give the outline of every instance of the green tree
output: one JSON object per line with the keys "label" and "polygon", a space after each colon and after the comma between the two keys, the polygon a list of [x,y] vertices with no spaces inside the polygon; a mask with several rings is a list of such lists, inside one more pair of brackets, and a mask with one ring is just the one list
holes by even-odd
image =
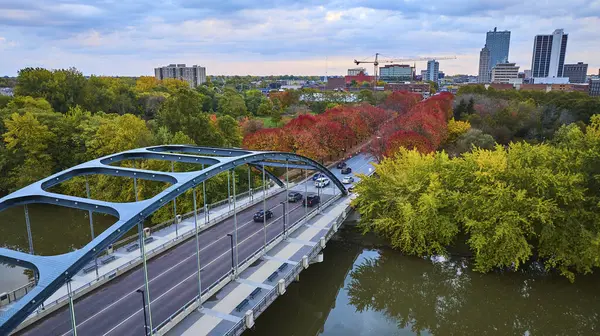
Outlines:
{"label": "green tree", "polygon": [[7,131],[2,135],[6,144],[6,148],[22,162],[10,172],[10,176],[12,189],[18,189],[43,178],[51,174],[52,170],[52,158],[47,153],[48,144],[55,136],[46,126],[41,124],[32,113],[28,112],[22,115],[15,113],[11,115],[10,119],[5,120]]}
{"label": "green tree", "polygon": [[376,104],[376,101],[375,96],[372,90],[361,90],[357,95],[357,97],[359,101],[368,103],[374,105]]}
{"label": "green tree", "polygon": [[224,139],[224,147],[237,147],[241,146],[242,138],[241,129],[238,122],[230,116],[224,115],[226,116],[219,116],[217,119],[217,124],[220,131]]}
{"label": "green tree", "polygon": [[269,116],[272,114],[273,108],[273,104],[270,99],[265,99],[259,106],[257,113],[258,116]]}
{"label": "green tree", "polygon": [[121,116],[111,115],[107,115],[107,117],[102,119],[101,124],[93,138],[89,140],[87,147],[89,152],[95,157],[103,156],[131,149],[148,146],[152,143],[152,134],[142,119],[130,114],[126,114]]}
{"label": "green tree", "polygon": [[261,103],[266,99],[260,90],[249,90],[245,92],[245,103],[247,107],[249,113],[253,114],[254,115],[258,115],[258,109]]}
{"label": "green tree", "polygon": [[234,118],[242,117],[247,115],[247,108],[243,97],[238,93],[234,90],[226,89],[223,95],[219,99],[219,107],[218,112],[221,114],[228,115]]}

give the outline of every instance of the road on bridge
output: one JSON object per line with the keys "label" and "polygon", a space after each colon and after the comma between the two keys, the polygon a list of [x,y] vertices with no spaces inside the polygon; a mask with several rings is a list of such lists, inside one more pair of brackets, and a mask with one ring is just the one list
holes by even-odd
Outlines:
{"label": "road on bridge", "polygon": [[[144,321],[141,294],[135,291],[144,288],[143,269],[138,267],[83,297],[75,301],[75,312],[78,335],[144,335]],[[148,272],[153,326],[157,326],[198,294],[195,239],[190,239],[148,261]],[[228,234],[234,232],[234,219],[231,217],[199,234],[202,284],[203,290],[220,279],[231,271],[231,243]],[[253,222],[253,215],[263,207],[263,202],[259,203],[237,213],[238,229],[238,253],[240,263],[264,246],[264,233],[263,224]],[[61,309],[33,325],[15,334],[18,335],[51,335],[64,336],[72,334],[68,306]],[[272,209],[274,216],[267,223],[267,239],[271,240],[283,231],[283,206],[279,203],[286,200],[286,193],[282,192],[268,199],[266,203],[267,209]],[[370,166],[369,161],[364,155],[358,155],[346,162],[356,172],[366,173]],[[290,203],[289,223],[294,223],[305,215],[304,207],[299,203]],[[303,193],[306,182],[309,194],[315,192],[312,179],[291,189]],[[321,193],[322,203],[333,197],[333,188],[327,187]],[[334,169],[335,176],[343,178],[338,169]],[[308,208],[310,212],[317,208]]]}

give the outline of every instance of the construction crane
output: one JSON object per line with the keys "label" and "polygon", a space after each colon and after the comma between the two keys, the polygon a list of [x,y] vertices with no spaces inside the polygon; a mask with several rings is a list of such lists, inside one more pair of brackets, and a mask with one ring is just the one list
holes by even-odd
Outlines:
{"label": "construction crane", "polygon": [[362,63],[372,63],[374,66],[374,83],[373,87],[374,91],[377,83],[378,75],[378,67],[379,63],[386,63],[409,62],[423,61],[438,60],[448,60],[457,59],[457,56],[433,57],[420,57],[401,59],[386,59],[380,60],[379,57],[382,54],[376,53],[373,61],[369,61],[361,60],[361,61],[354,59],[354,63],[358,65]]}

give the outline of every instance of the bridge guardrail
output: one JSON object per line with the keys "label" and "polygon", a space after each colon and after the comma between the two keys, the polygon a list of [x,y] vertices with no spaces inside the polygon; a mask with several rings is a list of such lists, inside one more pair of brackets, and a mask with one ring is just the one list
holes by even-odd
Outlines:
{"label": "bridge guardrail", "polygon": [[[250,309],[255,313],[255,320],[270,304],[274,299],[268,298],[274,290],[275,299],[279,295],[277,291],[277,287],[276,287]],[[337,229],[346,219],[350,211],[349,209],[345,209],[333,222],[333,224],[329,229],[325,236],[327,241],[336,233]],[[246,327],[244,318],[233,325],[224,335],[227,336],[239,336],[245,331]],[[302,271],[303,267],[302,263],[298,263],[289,274],[287,274],[284,278],[286,289],[295,279]],[[309,254],[307,259],[313,260],[322,250],[318,243]]]}

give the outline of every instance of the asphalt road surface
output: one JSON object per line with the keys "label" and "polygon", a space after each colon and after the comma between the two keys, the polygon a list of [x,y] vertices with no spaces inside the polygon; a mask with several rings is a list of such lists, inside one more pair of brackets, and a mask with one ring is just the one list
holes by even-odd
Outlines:
{"label": "asphalt road surface", "polygon": [[[75,301],[75,312],[78,335],[144,335],[144,320],[142,306],[142,295],[135,290],[144,288],[143,268],[139,267],[122,275],[89,294]],[[197,269],[195,238],[191,238],[147,262],[153,326],[157,326],[198,294]],[[231,271],[232,265],[231,259],[232,253],[230,235],[234,232],[234,216],[202,232],[199,237],[202,286],[203,290],[220,279]],[[238,231],[238,259],[240,263],[249,256],[264,247],[265,235],[263,223],[255,223],[252,216],[263,207],[263,202],[237,213]],[[18,335],[53,335],[62,336],[71,334],[71,324],[68,305],[17,334]],[[283,206],[279,203],[286,200],[286,193],[282,192],[267,200],[266,207],[273,212],[273,218],[267,221],[266,233],[268,241],[283,232]],[[290,203],[289,218],[286,222],[288,226],[305,216],[305,210],[301,202]],[[365,174],[368,169],[368,161],[363,155],[352,158],[348,162],[350,167]],[[333,189],[330,184],[321,195],[321,203],[332,197]],[[308,194],[316,192],[311,179],[307,183]],[[291,189],[302,192],[306,189],[303,184]],[[342,179],[338,169],[334,169],[335,174]],[[306,209],[314,211],[316,207]]]}

